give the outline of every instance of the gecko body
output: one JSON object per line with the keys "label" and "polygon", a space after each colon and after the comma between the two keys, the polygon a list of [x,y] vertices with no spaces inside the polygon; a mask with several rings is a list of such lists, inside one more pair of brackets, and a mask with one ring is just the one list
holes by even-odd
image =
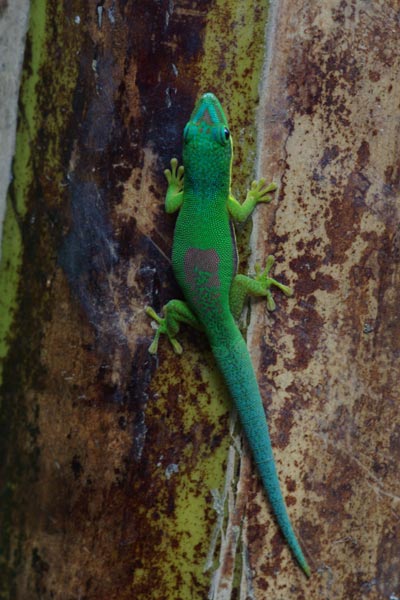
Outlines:
{"label": "gecko body", "polygon": [[265,269],[256,268],[256,276],[252,278],[237,273],[237,250],[232,220],[243,221],[249,216],[259,202],[271,201],[270,193],[276,189],[275,184],[266,185],[264,180],[253,182],[244,202],[240,204],[231,194],[232,140],[225,114],[217,98],[208,92],[199,99],[184,130],[183,155],[183,166],[179,166],[176,159],[171,159],[171,168],[164,171],[167,179],[166,209],[167,213],[179,212],[175,228],[172,255],[173,271],[187,301],[171,300],[164,308],[163,317],[158,316],[151,307],[146,312],[159,324],[149,352],[156,353],[160,334],[166,334],[177,354],[183,351],[176,337],[181,323],[189,324],[207,335],[212,351],[232,397],[264,487],[279,525],[287,542],[303,571],[309,576],[310,570],[291,524],[280,488],[265,414],[257,381],[246,344],[236,323],[247,295],[264,296],[271,311],[275,306],[270,287],[275,286],[288,295],[292,293],[290,289],[269,276],[274,257],[268,257]]}

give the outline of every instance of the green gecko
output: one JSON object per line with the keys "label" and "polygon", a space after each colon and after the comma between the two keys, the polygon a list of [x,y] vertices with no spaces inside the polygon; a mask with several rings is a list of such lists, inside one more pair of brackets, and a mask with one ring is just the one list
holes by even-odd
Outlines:
{"label": "green gecko", "polygon": [[266,185],[265,180],[253,182],[244,202],[240,204],[231,194],[232,140],[225,114],[217,98],[212,93],[206,93],[198,101],[184,130],[183,155],[183,166],[179,166],[176,158],[171,159],[171,168],[164,171],[168,184],[165,205],[167,213],[179,212],[175,228],[172,255],[173,271],[187,301],[170,300],[163,309],[164,317],[158,316],[150,306],[145,312],[158,323],[156,334],[149,350],[153,354],[157,352],[159,336],[166,333],[176,353],[182,353],[182,348],[176,337],[182,322],[207,334],[212,351],[232,397],[266,492],[279,525],[287,542],[303,571],[309,576],[310,570],[292,527],[280,488],[265,414],[256,378],[247,347],[236,323],[247,295],[265,296],[269,311],[275,308],[270,287],[275,286],[288,296],[293,293],[290,288],[268,276],[275,258],[268,256],[265,269],[256,266],[256,276],[252,278],[237,273],[237,247],[231,219],[242,222],[252,213],[257,203],[271,201],[270,193],[277,189],[275,184]]}

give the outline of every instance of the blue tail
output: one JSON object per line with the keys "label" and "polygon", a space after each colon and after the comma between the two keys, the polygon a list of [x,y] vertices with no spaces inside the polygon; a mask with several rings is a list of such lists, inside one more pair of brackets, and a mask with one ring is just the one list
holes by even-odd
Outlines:
{"label": "blue tail", "polygon": [[[267,422],[257,382],[246,344],[238,329],[233,333],[231,326],[222,337],[220,331],[217,336],[209,335],[213,352],[235,404],[243,428],[264,486],[276,518],[286,540],[293,554],[306,575],[310,577],[310,569],[292,527],[281,491],[275,464]],[[223,339],[225,344],[220,344]]]}

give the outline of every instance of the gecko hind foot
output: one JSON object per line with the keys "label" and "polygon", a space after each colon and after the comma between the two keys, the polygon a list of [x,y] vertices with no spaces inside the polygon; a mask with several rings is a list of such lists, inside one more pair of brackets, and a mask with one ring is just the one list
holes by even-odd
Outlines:
{"label": "gecko hind foot", "polygon": [[149,353],[153,354],[157,354],[158,348],[159,339],[161,334],[166,334],[174,350],[178,354],[182,354],[183,349],[181,345],[170,331],[168,327],[166,318],[160,316],[156,313],[152,307],[146,307],[146,314],[155,321],[156,325],[155,326],[156,331],[152,342],[149,348]]}
{"label": "gecko hind foot", "polygon": [[281,290],[285,295],[289,297],[293,295],[293,291],[290,287],[283,284],[273,278],[269,277],[269,274],[274,264],[275,260],[273,256],[269,255],[267,259],[266,264],[263,270],[259,264],[255,264],[255,280],[262,284],[267,301],[267,309],[271,311],[275,310],[276,306],[275,302],[272,295],[271,287],[274,286]]}

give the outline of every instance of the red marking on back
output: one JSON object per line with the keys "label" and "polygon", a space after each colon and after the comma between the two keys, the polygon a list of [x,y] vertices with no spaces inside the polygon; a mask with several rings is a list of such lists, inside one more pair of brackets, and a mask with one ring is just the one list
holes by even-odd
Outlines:
{"label": "red marking on back", "polygon": [[192,247],[187,250],[184,259],[184,267],[186,279],[194,292],[201,284],[202,287],[206,286],[209,287],[218,288],[220,285],[218,274],[219,261],[220,261],[217,251],[213,249],[204,250]]}

